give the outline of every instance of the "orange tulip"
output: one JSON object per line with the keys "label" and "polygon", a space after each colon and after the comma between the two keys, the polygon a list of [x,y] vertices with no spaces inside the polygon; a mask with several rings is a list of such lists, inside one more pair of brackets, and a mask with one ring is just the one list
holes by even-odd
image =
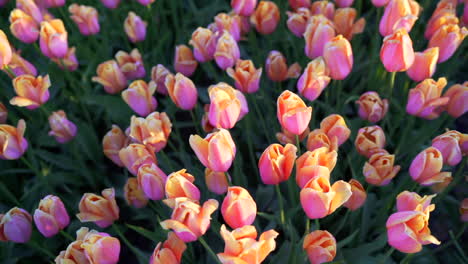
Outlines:
{"label": "orange tulip", "polygon": [[329,83],[331,79],[329,76],[330,72],[324,61],[322,57],[318,57],[309,63],[297,83],[297,87],[300,94],[308,99],[308,100],[313,101],[317,99],[321,95],[322,91],[326,88]]}
{"label": "orange tulip", "polygon": [[320,128],[333,142],[334,138],[337,138],[337,142],[338,146],[339,146],[345,142],[349,137],[352,131],[348,128],[344,119],[341,115],[336,114],[332,114],[323,119],[320,124]]}
{"label": "orange tulip", "polygon": [[127,146],[123,148],[119,151],[119,157],[122,162],[133,175],[137,175],[138,170],[142,165],[147,164],[157,163],[156,157],[154,153],[148,150],[144,145],[140,144],[135,144],[135,143]]}
{"label": "orange tulip", "polygon": [[229,68],[226,70],[228,75],[235,81],[235,88],[244,93],[253,93],[259,90],[259,85],[260,79],[262,72],[262,68],[256,69],[252,61],[250,60],[237,60],[235,67],[235,69]]}
{"label": "orange tulip", "polygon": [[97,82],[104,86],[104,90],[108,93],[115,94],[126,88],[127,84],[127,80],[115,60],[109,60],[98,65],[97,70],[97,75],[99,76],[92,77],[92,81]]}
{"label": "orange tulip", "polygon": [[121,70],[125,77],[129,80],[137,79],[145,77],[146,73],[144,66],[142,57],[138,49],[134,49],[129,53],[122,51],[118,51],[115,56],[115,58]]}
{"label": "orange tulip", "polygon": [[128,142],[127,136],[123,132],[117,125],[112,125],[112,129],[106,133],[106,134],[103,138],[102,143],[104,155],[111,160],[118,166],[122,167],[124,166],[119,156],[119,151],[123,148],[127,146]]}
{"label": "orange tulip", "polygon": [[387,112],[389,104],[387,99],[381,99],[378,93],[373,91],[363,93],[360,97],[356,102],[359,106],[358,113],[361,119],[367,120],[373,123],[378,122],[383,119]]}
{"label": "orange tulip", "polygon": [[48,75],[35,77],[31,75],[23,75],[16,77],[13,81],[13,85],[17,96],[10,100],[10,104],[15,105],[22,107],[26,107],[27,109],[32,110],[37,108],[48,101],[49,95],[50,80]]}
{"label": "orange tulip", "polygon": [[[415,57],[412,40],[405,29],[400,29],[391,34],[385,37],[380,51],[380,58],[385,68],[389,72],[396,72],[405,71],[409,69],[412,65],[414,63]],[[406,1],[408,0],[401,0]]]}
{"label": "orange tulip", "polygon": [[437,82],[432,79],[427,79],[420,83],[414,88],[409,91],[408,100],[406,108],[407,113],[411,115],[417,116],[426,119],[431,120],[437,118],[440,114],[442,110],[448,103],[450,99],[447,97],[442,97],[442,89],[446,86],[447,82],[446,78],[439,78]]}
{"label": "orange tulip", "polygon": [[[15,51],[17,52],[13,52],[11,61],[8,65],[9,69],[17,76],[28,74],[28,75],[37,76],[37,71],[35,67],[35,66],[25,59],[20,55],[20,51]],[[7,72],[7,73],[12,79],[16,77],[14,76]]]}
{"label": "orange tulip", "polygon": [[352,178],[349,182],[351,189],[352,194],[348,201],[344,204],[345,207],[352,211],[356,210],[362,206],[365,203],[367,196],[366,190],[363,187],[360,182]]}
{"label": "orange tulip", "polygon": [[229,189],[224,199],[222,204],[221,211],[224,221],[232,228],[239,228],[243,226],[250,225],[254,222],[257,212],[257,207],[255,202],[247,190],[242,187],[235,186],[227,188]]}
{"label": "orange tulip", "polygon": [[91,193],[85,193],[81,199],[79,203],[79,211],[81,212],[76,215],[78,219],[82,222],[93,222],[100,227],[103,228],[110,226],[113,222],[119,218],[119,208],[115,200],[115,192],[113,188],[104,189],[101,193],[103,195],[101,196]]}
{"label": "orange tulip", "polygon": [[390,35],[401,28],[405,29],[408,33],[412,28],[415,22],[418,18],[421,8],[417,2],[413,0],[390,0],[386,6],[384,13],[380,21],[379,28],[380,33],[383,37]]}
{"label": "orange tulip", "polygon": [[308,23],[309,20],[311,16],[310,11],[308,8],[299,8],[295,11],[297,12],[292,12],[288,11],[286,12],[288,16],[287,25],[288,29],[296,36],[298,37],[302,37],[306,30]]}
{"label": "orange tulip", "polygon": [[214,54],[219,33],[217,34],[206,28],[198,27],[192,34],[191,41],[190,39],[189,44],[193,46],[194,51],[193,52],[196,60],[201,63],[209,61],[213,59]]}
{"label": "orange tulip", "polygon": [[142,164],[138,170],[137,177],[138,183],[147,197],[152,200],[160,200],[164,198],[165,192],[165,185],[167,180],[167,176],[156,164],[152,163]]}
{"label": "orange tulip", "polygon": [[75,4],[71,4],[68,9],[71,14],[70,18],[75,22],[78,27],[81,34],[86,35],[93,35],[99,33],[100,29],[97,10],[93,7],[89,6]]}
{"label": "orange tulip", "polygon": [[444,93],[444,97],[448,97],[449,101],[447,105],[447,110],[448,114],[455,118],[459,117],[468,111],[468,104],[466,103],[468,100],[468,80],[462,84],[457,84],[453,85]]}
{"label": "orange tulip", "polygon": [[20,119],[17,124],[16,128],[12,126],[4,124],[0,126],[0,159],[12,160],[20,158],[28,148],[28,143],[24,137],[24,132],[26,128],[26,124],[24,120]]}
{"label": "orange tulip", "polygon": [[196,105],[198,97],[197,89],[192,81],[181,73],[177,73],[175,76],[171,74],[167,75],[165,83],[167,89],[170,97],[175,104],[180,108],[184,110],[189,110],[193,109]]}
{"label": "orange tulip", "polygon": [[337,151],[331,151],[330,153],[326,147],[322,147],[311,151],[307,151],[296,160],[296,181],[299,187],[302,188],[312,179],[318,177],[324,177],[328,179],[337,162]]}
{"label": "orange tulip", "polygon": [[319,264],[332,261],[335,258],[337,249],[335,237],[327,231],[323,230],[316,230],[305,236],[303,243],[303,248],[306,252],[308,256],[309,260],[311,264]]}
{"label": "orange tulip", "polygon": [[329,20],[333,20],[334,15],[335,11],[334,4],[331,2],[325,0],[323,1],[317,1],[313,2],[310,8],[312,16],[313,15],[322,15],[329,19]]}
{"label": "orange tulip", "polygon": [[339,150],[338,149],[338,138],[334,136],[331,140],[326,133],[320,129],[316,129],[314,130],[308,134],[307,145],[307,150],[309,151],[313,151],[319,148],[323,147],[327,148],[328,152],[335,151]]}
{"label": "orange tulip", "polygon": [[130,11],[128,15],[124,21],[124,30],[130,41],[133,43],[144,41],[146,37],[146,34],[147,22],[143,21],[140,16],[136,15],[134,12]]}
{"label": "orange tulip", "polygon": [[236,90],[229,85],[221,82],[208,88],[208,92],[210,99],[210,104],[208,112],[208,116],[210,123],[213,127],[219,128],[230,129],[234,127],[237,121],[243,118],[244,115],[248,113],[248,109],[247,102],[244,96],[240,91]]}
{"label": "orange tulip", "polygon": [[154,152],[158,152],[165,147],[169,138],[172,128],[172,124],[169,118],[166,113],[153,112],[145,118],[138,118],[133,115],[131,119],[130,132],[129,136],[133,139],[142,144],[143,144]]}
{"label": "orange tulip", "polygon": [[282,127],[293,134],[298,135],[302,134],[307,128],[311,119],[312,111],[312,107],[307,107],[301,98],[297,95],[287,90],[278,97],[277,104],[277,117]]}
{"label": "orange tulip", "polygon": [[377,126],[371,126],[365,127],[359,129],[358,133],[355,140],[355,146],[358,153],[368,158],[378,151],[384,148],[386,142],[385,135],[381,127]]}
{"label": "orange tulip", "polygon": [[9,18],[10,26],[10,30],[14,36],[24,43],[33,43],[38,39],[39,35],[39,26],[35,20],[29,15],[20,9],[15,9],[11,11]]}
{"label": "orange tulip", "polygon": [[229,15],[225,13],[218,13],[214,18],[217,30],[220,32],[227,32],[233,37],[236,42],[240,41],[241,35],[241,21],[240,16],[236,15]]}
{"label": "orange tulip", "polygon": [[146,206],[148,202],[148,198],[145,195],[143,191],[140,187],[136,178],[130,177],[124,186],[124,197],[126,201],[128,204],[137,208],[141,208]]}
{"label": "orange tulip", "polygon": [[255,11],[252,15],[250,19],[251,23],[255,26],[258,32],[265,35],[273,33],[275,31],[280,19],[280,12],[278,6],[274,2],[270,1],[260,1]]}
{"label": "orange tulip", "polygon": [[366,22],[364,18],[361,18],[355,21],[357,14],[356,9],[352,8],[340,8],[335,11],[333,21],[337,34],[343,35],[346,39],[351,40],[355,34],[359,34],[363,32]]}
{"label": "orange tulip", "polygon": [[175,51],[174,64],[174,68],[177,72],[181,73],[186,76],[189,77],[194,73],[198,65],[198,62],[196,61],[192,51],[188,46],[184,45],[177,45]]}
{"label": "orange tulip", "polygon": [[228,179],[229,175],[227,175],[223,172],[217,172],[213,171],[206,167],[205,172],[205,182],[207,186],[208,190],[219,195],[226,193],[228,189],[229,185]]}
{"label": "orange tulip", "polygon": [[367,183],[379,186],[384,186],[390,183],[390,182],[396,175],[400,170],[401,166],[394,166],[395,155],[391,155],[386,151],[382,149],[374,153],[365,164],[363,168],[363,174]]}
{"label": "orange tulip", "polygon": [[173,232],[169,232],[167,240],[163,243],[159,242],[153,252],[150,259],[150,264],[180,264],[182,260],[182,254],[187,248],[186,244]]}
{"label": "orange tulip", "polygon": [[165,186],[165,193],[167,199],[173,199],[181,197],[185,197],[197,203],[200,198],[200,192],[198,188],[194,185],[195,177],[192,175],[186,172],[186,169],[183,169],[176,172],[170,174],[167,179]]}
{"label": "orange tulip", "polygon": [[309,19],[308,24],[304,33],[305,47],[305,54],[311,59],[323,56],[325,44],[335,37],[336,34],[335,29],[333,22],[328,19],[322,15],[314,15]]}
{"label": "orange tulip", "polygon": [[41,22],[39,42],[42,53],[46,56],[50,58],[63,58],[66,56],[68,49],[68,34],[66,30],[62,20],[58,19],[53,19],[49,21],[43,21]]}
{"label": "orange tulip", "polygon": [[271,144],[262,154],[258,163],[258,167],[260,172],[261,179],[264,184],[278,184],[288,180],[291,174],[297,154],[297,149],[294,145],[290,144],[286,144],[284,147],[279,144]]}
{"label": "orange tulip", "polygon": [[96,230],[92,230],[84,236],[82,241],[81,248],[84,249],[86,258],[90,263],[97,263],[116,264],[119,262],[120,248],[120,243],[118,239],[110,236],[109,234],[95,231]]}
{"label": "orange tulip", "polygon": [[422,197],[420,196],[416,193],[415,192],[403,191],[396,197],[396,203],[397,211],[412,211],[419,210],[426,211],[424,210],[429,209],[432,211],[435,206],[436,205],[431,204],[431,200],[437,195],[426,195]]}
{"label": "orange tulip", "polygon": [[131,109],[139,115],[145,117],[147,116],[155,110],[157,106],[157,102],[155,97],[153,96],[157,87],[147,85],[149,84],[142,80],[134,80],[129,86],[126,90],[122,92],[122,98],[127,104]]}
{"label": "orange tulip", "polygon": [[439,55],[439,50],[438,46],[433,48],[429,48],[422,52],[415,52],[415,58],[414,62],[411,67],[407,71],[407,75],[414,81],[419,82],[425,80],[423,79],[431,78],[434,73],[436,69],[437,62]]}
{"label": "orange tulip", "polygon": [[419,183],[424,186],[431,185],[437,183],[444,182],[446,178],[451,178],[451,172],[441,172],[443,165],[443,160],[442,153],[437,149],[433,147],[429,147],[424,150],[417,155],[412,162],[409,169],[409,173],[413,180]]}
{"label": "orange tulip", "polygon": [[346,78],[351,72],[353,65],[353,54],[350,42],[345,38],[341,35],[338,35],[325,44],[323,54],[324,59],[330,71],[330,77],[335,80],[342,80]]}
{"label": "orange tulip", "polygon": [[171,72],[161,64],[157,64],[159,65],[153,67],[151,71],[151,80],[149,84],[150,87],[154,86],[156,88],[156,92],[161,93],[159,94],[167,95],[168,93],[165,83],[166,78]]}

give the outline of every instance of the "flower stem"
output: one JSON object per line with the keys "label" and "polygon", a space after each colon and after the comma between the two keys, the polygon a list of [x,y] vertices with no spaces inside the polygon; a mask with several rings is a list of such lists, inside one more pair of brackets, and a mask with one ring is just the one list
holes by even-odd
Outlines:
{"label": "flower stem", "polygon": [[315,219],[315,222],[316,230],[320,230],[320,224],[319,219]]}
{"label": "flower stem", "polygon": [[301,152],[300,142],[299,135],[295,135],[296,141],[296,145],[299,155]]}
{"label": "flower stem", "polygon": [[310,231],[310,220],[307,216],[306,220],[305,231],[305,235],[307,235]]}
{"label": "flower stem", "polygon": [[62,230],[60,230],[60,234],[66,238],[67,239],[73,242],[74,241],[76,240],[71,236],[71,235],[66,232]]}
{"label": "flower stem", "polygon": [[217,256],[213,251],[211,248],[203,238],[201,235],[198,239],[198,240],[205,248],[212,257],[213,258],[215,259],[216,263],[221,264],[222,264],[218,257]]}
{"label": "flower stem", "polygon": [[280,220],[282,225],[286,224],[285,223],[285,219],[283,203],[282,197],[280,189],[279,184],[276,184],[275,187],[275,189],[277,193],[279,203],[280,213]]}
{"label": "flower stem", "polygon": [[390,82],[388,99],[391,100],[394,87],[395,82],[396,72],[392,72],[390,76]]}
{"label": "flower stem", "polygon": [[10,76],[11,74],[12,79],[16,78],[17,77],[16,75],[7,64],[6,66],[5,64],[4,69]]}

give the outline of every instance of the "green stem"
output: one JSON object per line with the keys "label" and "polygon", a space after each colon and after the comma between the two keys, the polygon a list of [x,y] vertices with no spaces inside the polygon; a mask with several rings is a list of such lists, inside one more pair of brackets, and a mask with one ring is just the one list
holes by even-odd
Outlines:
{"label": "green stem", "polygon": [[306,218],[305,231],[305,235],[307,235],[310,231],[310,220],[307,216]]}
{"label": "green stem", "polygon": [[320,230],[320,223],[318,218],[314,220],[316,221],[315,222],[316,230]]}
{"label": "green stem", "polygon": [[299,135],[295,135],[296,141],[296,145],[299,155],[301,152],[300,142]]}
{"label": "green stem", "polygon": [[60,234],[66,238],[67,239],[73,242],[74,241],[76,240],[71,236],[71,235],[66,232],[62,230],[60,230]]}
{"label": "green stem", "polygon": [[279,185],[280,184],[276,184],[275,187],[275,189],[277,193],[279,205],[280,211],[280,220],[282,225],[284,226],[285,224],[285,217],[283,203],[281,192]]}
{"label": "green stem", "polygon": [[4,69],[5,71],[14,78],[18,77],[16,75],[7,64],[6,66],[5,64]]}
{"label": "green stem", "polygon": [[391,100],[394,87],[396,74],[398,72],[392,72],[390,76],[390,85],[389,89],[390,88],[389,92],[388,99]]}
{"label": "green stem", "polygon": [[222,264],[218,257],[217,256],[213,251],[209,245],[207,243],[201,235],[198,239],[198,240],[205,248],[212,257],[216,262],[216,263],[221,264]]}
{"label": "green stem", "polygon": [[56,256],[48,250],[35,243],[34,241],[30,240],[31,241],[27,242],[27,245],[34,249],[39,251],[51,258],[54,259],[56,258]]}

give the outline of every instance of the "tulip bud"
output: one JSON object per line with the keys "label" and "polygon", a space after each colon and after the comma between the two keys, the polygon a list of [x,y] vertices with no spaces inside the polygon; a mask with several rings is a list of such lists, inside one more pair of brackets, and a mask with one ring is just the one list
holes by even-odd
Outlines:
{"label": "tulip bud", "polygon": [[165,194],[167,199],[173,199],[181,197],[184,197],[194,201],[200,201],[200,190],[194,185],[195,177],[192,175],[186,172],[186,169],[183,169],[176,172],[170,174],[167,179],[165,186]]}
{"label": "tulip bud", "polygon": [[[37,75],[37,71],[33,64],[32,64],[28,61],[22,57],[20,56],[20,52],[14,52],[13,51],[11,60],[8,65],[9,69],[17,76],[28,74],[29,75],[35,76]],[[14,80],[15,76],[9,76]]]}
{"label": "tulip bud", "polygon": [[53,19],[49,21],[42,21],[40,25],[40,36],[39,41],[41,52],[46,56],[50,58],[63,58],[66,56],[68,49],[68,34],[65,28],[62,20],[58,19]]}
{"label": "tulip bud", "polygon": [[451,172],[441,172],[443,165],[443,160],[442,153],[437,149],[433,147],[429,147],[421,152],[415,157],[410,166],[409,172],[413,180],[419,183],[424,186],[433,185],[431,184],[442,182],[447,178],[451,177]]}
{"label": "tulip bud", "polygon": [[29,241],[31,236],[32,228],[31,221],[32,223],[32,218],[30,214],[25,210],[20,208],[14,207],[5,214],[0,214],[0,241],[11,241],[17,243],[25,243]]}
{"label": "tulip bud", "polygon": [[222,203],[221,212],[226,223],[232,228],[236,229],[247,225],[251,225],[254,221],[257,213],[257,207],[255,202],[251,196],[248,191],[241,187],[235,186],[228,188],[228,191]]}
{"label": "tulip bud", "polygon": [[[229,175],[227,175],[223,172],[217,172],[213,171],[206,167],[205,172],[205,182],[207,186],[210,191],[219,195],[226,193],[229,186],[230,179]],[[228,179],[229,176],[229,181]]]}
{"label": "tulip bud", "polygon": [[390,0],[386,6],[384,13],[380,21],[379,27],[379,31],[382,36],[387,36],[392,34],[396,31],[403,27],[407,32],[411,31],[412,27],[417,19],[421,8],[417,2],[413,0]]}
{"label": "tulip bud", "polygon": [[370,156],[369,161],[366,162],[363,168],[363,174],[367,183],[378,186],[384,186],[390,183],[390,182],[396,175],[400,170],[401,166],[394,166],[395,155],[391,155],[385,150],[381,149]]}
{"label": "tulip bud", "polygon": [[159,94],[167,95],[168,93],[167,88],[165,84],[166,77],[170,74],[171,74],[169,70],[159,63],[158,65],[153,67],[151,71],[151,80],[152,80],[149,84],[149,86],[155,86],[156,88],[156,92],[161,93]]}
{"label": "tulip bud", "polygon": [[328,19],[322,15],[315,15],[310,18],[304,34],[305,44],[305,55],[311,59],[313,59],[324,55],[324,48],[326,44],[335,37],[335,31],[334,27],[333,22]]}
{"label": "tulip bud", "polygon": [[306,105],[299,96],[287,90],[278,97],[277,104],[277,117],[282,127],[288,131],[296,135],[302,134],[307,128],[311,119],[312,111],[312,107],[307,107]]}
{"label": "tulip bud", "polygon": [[461,216],[461,221],[466,223],[467,221],[468,223],[468,198],[466,198],[461,202],[459,211]]}
{"label": "tulip bud", "polygon": [[103,138],[102,143],[104,155],[115,163],[116,165],[121,167],[124,166],[119,156],[119,151],[127,145],[127,137],[120,128],[116,125],[112,125],[112,129],[106,133],[106,134]]}
{"label": "tulip bud", "polygon": [[160,200],[164,198],[165,192],[165,188],[167,177],[165,173],[154,163],[147,163],[140,166],[138,170],[137,177],[138,183],[145,195],[147,197],[152,200]]}
{"label": "tulip bud", "polygon": [[386,114],[388,110],[388,99],[381,99],[378,93],[373,91],[368,91],[370,92],[366,92],[360,96],[359,100],[356,101],[356,103],[359,107],[358,113],[361,119],[374,123],[378,122],[383,119]]}
{"label": "tulip bud", "polygon": [[216,50],[214,54],[214,58],[218,66],[223,70],[225,70],[230,67],[234,66],[236,62],[240,57],[240,51],[236,41],[228,32],[224,32],[218,40],[216,46]]}
{"label": "tulip bud", "polygon": [[46,237],[51,237],[58,233],[59,231],[64,229],[69,224],[70,220],[69,216],[62,201],[61,201],[59,197],[51,195],[48,195],[42,199],[39,204],[38,209],[35,210],[34,215],[34,221],[40,233]]}
{"label": "tulip bud", "polygon": [[208,89],[210,100],[210,104],[208,114],[209,121],[212,126],[218,128],[230,129],[248,112],[248,108],[246,100],[243,94],[239,91],[234,89],[226,83],[220,83],[210,86]]}
{"label": "tulip bud", "polygon": [[450,98],[446,97],[441,97],[442,91],[445,86],[446,86],[447,82],[446,78],[439,78],[436,83],[433,79],[427,79],[420,83],[414,88],[409,90],[408,101],[406,108],[407,113],[411,115],[417,116],[426,119],[431,120],[437,118],[440,114],[441,108],[448,104]]}
{"label": "tulip bud", "polygon": [[298,37],[302,37],[306,30],[308,23],[309,20],[311,16],[310,11],[308,8],[298,8],[296,12],[292,12],[288,11],[286,12],[288,16],[287,25],[288,29],[296,36]]}
{"label": "tulip bud", "polygon": [[380,51],[380,58],[385,68],[389,72],[393,72],[406,71],[411,67],[414,62],[415,58],[412,41],[410,37],[405,29],[399,29],[392,34],[387,36],[384,38],[382,47]]}
{"label": "tulip bud", "polygon": [[82,222],[93,222],[101,228],[105,228],[111,225],[116,220],[119,218],[119,208],[115,200],[115,193],[114,188],[105,189],[101,192],[102,196],[97,195],[92,193],[85,193],[81,199],[79,203],[79,211],[81,212],[76,215],[78,219]]}
{"label": "tulip bud", "polygon": [[8,111],[6,107],[3,103],[0,102],[0,124],[5,124],[8,116]]}
{"label": "tulip bud", "polygon": [[145,40],[146,36],[146,32],[147,22],[143,21],[140,16],[136,15],[134,12],[130,11],[127,17],[124,22],[124,30],[130,41],[133,43],[141,42]]}
{"label": "tulip bud", "polygon": [[267,35],[272,33],[275,31],[280,19],[280,12],[278,6],[274,2],[270,1],[260,1],[255,11],[252,15],[250,19],[251,23],[255,26],[257,31],[261,34]]}
{"label": "tulip bud", "polygon": [[351,41],[354,34],[359,34],[363,32],[366,22],[364,18],[361,18],[355,22],[357,14],[356,9],[352,8],[338,8],[335,14],[333,20],[337,34],[341,34],[347,39]]}
{"label": "tulip bud", "polygon": [[17,159],[21,157],[24,153],[28,147],[28,143],[24,137],[24,132],[26,128],[26,124],[24,119],[19,120],[16,128],[12,126],[6,124],[0,125],[0,159],[11,160]]}
{"label": "tulip bud", "polygon": [[289,4],[289,7],[290,5],[291,9],[296,10],[300,8],[309,8],[311,4],[310,2],[312,1],[308,0],[288,0]]}
{"label": "tulip bud", "polygon": [[48,74],[44,77],[41,76],[35,77],[31,75],[22,75],[17,77],[13,81],[13,85],[17,96],[16,96],[10,100],[10,104],[15,105],[21,107],[25,107],[30,110],[36,109],[37,108],[48,101],[49,95],[50,80]]}
{"label": "tulip bud", "polygon": [[130,132],[129,136],[136,141],[145,145],[149,149],[154,152],[158,152],[166,146],[169,137],[172,129],[172,124],[169,118],[166,113],[153,112],[145,118],[138,118],[133,115],[131,119]]}
{"label": "tulip bud", "polygon": [[250,60],[237,60],[235,67],[235,69],[231,68],[227,68],[227,73],[235,82],[235,88],[244,93],[253,93],[259,90],[259,84],[262,72],[262,68],[256,69],[252,61]]}
{"label": "tulip bud", "polygon": [[258,167],[260,172],[261,179],[264,184],[278,184],[289,179],[295,162],[297,149],[294,145],[290,144],[286,144],[284,147],[279,144],[271,144],[262,154],[258,163]]}
{"label": "tulip bud", "polygon": [[178,45],[175,50],[174,65],[175,71],[181,73],[184,75],[188,77],[192,76],[196,69],[198,65],[198,63],[195,59],[194,55],[192,51],[188,46],[184,45]]}
{"label": "tulip bud", "polygon": [[346,78],[350,73],[352,69],[353,65],[353,54],[351,46],[348,40],[341,35],[338,35],[325,44],[323,52],[323,56],[326,64],[330,71],[330,77],[335,80],[342,80]]}
{"label": "tulip bud", "polygon": [[81,248],[84,249],[86,258],[90,263],[95,263],[116,264],[119,262],[120,248],[120,243],[118,239],[113,237],[106,233],[102,233],[92,230],[86,234],[81,245]]}
{"label": "tulip bud", "polygon": [[297,159],[296,164],[296,181],[299,187],[302,188],[312,179],[319,177],[324,177],[328,179],[337,162],[337,152],[333,151],[329,152],[327,148],[323,147],[311,151],[307,151]]}
{"label": "tulip bud", "polygon": [[[296,136],[295,134],[289,132],[283,128],[282,128],[281,132],[276,133],[276,138],[280,143],[284,145],[290,143],[288,144],[293,144],[295,145],[297,143]],[[308,127],[303,133],[298,136],[299,137],[299,141],[302,142],[307,136],[310,132],[310,130]]]}
{"label": "tulip bud", "polygon": [[149,86],[145,81],[141,80],[137,80],[132,82],[126,90],[122,92],[122,97],[125,102],[129,105],[129,107],[139,115],[145,117],[155,110],[157,106],[157,101],[153,95],[156,88],[153,86]]}
{"label": "tulip bud", "polygon": [[358,153],[364,156],[369,158],[375,153],[380,150],[384,148],[386,142],[385,135],[381,127],[377,126],[370,126],[364,127],[359,129],[358,133],[355,140],[355,146]]}
{"label": "tulip bud", "polygon": [[97,75],[99,76],[92,77],[92,81],[97,82],[104,86],[105,91],[110,94],[115,94],[126,88],[127,82],[126,78],[119,67],[115,60],[109,60],[98,65],[97,70]]}
{"label": "tulip bud", "polygon": [[167,75],[165,83],[167,89],[170,97],[176,106],[184,110],[189,110],[193,109],[196,105],[198,97],[197,89],[192,81],[181,73],[177,73],[175,76],[171,74]]}
{"label": "tulip bud", "polygon": [[155,156],[154,152],[150,152],[144,145],[138,144],[131,144],[123,148],[119,152],[119,157],[122,162],[132,174],[136,176],[139,168],[145,164],[150,164],[154,163],[157,164],[156,156]]}
{"label": "tulip bud", "polygon": [[120,2],[120,0],[101,0],[101,2],[105,7],[109,9],[113,9],[117,8]]}
{"label": "tulip bud", "polygon": [[436,69],[437,62],[439,55],[439,48],[437,47],[427,49],[423,52],[415,52],[415,58],[414,62],[407,71],[407,75],[415,82],[420,82],[426,79],[431,78],[434,73]]}
{"label": "tulip bud", "polygon": [[431,38],[428,45],[429,48],[435,47],[439,47],[439,54],[438,63],[444,62],[450,58],[453,55],[464,39],[468,34],[468,29],[465,27],[460,28],[458,25],[452,25],[446,25],[441,27]]}
{"label": "tulip bud", "polygon": [[365,203],[367,196],[366,190],[363,187],[360,182],[352,178],[349,182],[351,189],[352,194],[348,201],[342,206],[344,206],[349,209],[349,210],[354,211],[358,209]]}
{"label": "tulip bud", "polygon": [[275,50],[270,52],[267,58],[265,68],[266,66],[266,71],[269,78],[273,81],[277,82],[281,82],[287,79],[288,77],[288,68],[287,64],[286,59],[281,52]]}
{"label": "tulip bud", "polygon": [[313,151],[319,148],[324,147],[326,148],[328,152],[337,151],[338,149],[338,138],[334,136],[331,140],[326,133],[320,129],[316,129],[314,130],[308,134],[307,145],[307,150],[309,151]]}
{"label": "tulip bud", "polygon": [[142,208],[146,206],[148,202],[148,198],[145,195],[143,191],[140,187],[136,178],[130,177],[124,186],[124,197],[127,203],[128,204],[135,207],[136,208]]}
{"label": "tulip bud", "polygon": [[345,142],[349,137],[352,131],[348,128],[344,119],[341,115],[336,114],[332,114],[323,119],[320,124],[320,128],[333,142],[334,138],[336,138],[338,146],[339,146]]}
{"label": "tulip bud", "polygon": [[431,200],[437,195],[426,195],[422,197],[420,196],[416,193],[414,192],[404,191],[398,195],[396,199],[396,203],[397,211],[426,211],[428,208],[430,211],[434,210],[435,206],[436,205],[431,204]]}
{"label": "tulip bud", "polygon": [[241,35],[241,21],[240,16],[236,15],[231,16],[225,13],[219,13],[219,14],[215,16],[214,20],[218,31],[221,32],[229,32],[236,42],[240,41]]}
{"label": "tulip bud", "polygon": [[335,11],[334,5],[332,2],[324,1],[317,1],[313,2],[310,8],[312,16],[313,15],[322,15],[329,19],[329,20],[333,20],[334,15]]}
{"label": "tulip bud", "polygon": [[196,60],[201,63],[209,61],[213,59],[216,48],[218,34],[213,33],[210,29],[199,27],[192,33],[191,41],[190,39],[189,44],[192,45],[194,50],[193,53]]}
{"label": "tulip bud", "polygon": [[432,146],[440,151],[443,159],[443,163],[451,166],[455,166],[461,162],[462,158],[462,152],[459,143],[461,137],[461,133],[457,131],[453,130],[438,136],[432,140]]}
{"label": "tulip bud", "polygon": [[81,34],[86,35],[93,35],[99,33],[100,29],[98,18],[98,13],[96,9],[90,6],[71,4],[68,9],[71,14],[70,18],[76,23],[78,27]]}
{"label": "tulip bud", "polygon": [[76,48],[75,47],[71,47],[70,49],[69,47],[67,53],[64,58],[60,59],[56,58],[51,58],[51,60],[55,62],[61,69],[64,69],[70,71],[74,71],[78,68],[79,64],[75,53]]}
{"label": "tulip bud", "polygon": [[133,49],[130,54],[124,51],[120,51],[116,53],[115,58],[122,72],[127,79],[131,80],[145,77],[146,72],[144,67],[142,58],[140,53],[137,49]]}
{"label": "tulip bud", "polygon": [[309,100],[313,101],[317,99],[330,82],[330,78],[329,76],[330,72],[324,61],[322,57],[318,57],[309,63],[303,73],[299,79],[297,84],[297,88],[300,94]]}
{"label": "tulip bud", "polygon": [[466,103],[468,100],[468,81],[461,84],[457,84],[453,85],[444,93],[444,97],[448,97],[449,101],[447,105],[447,110],[448,114],[455,118],[457,118],[461,116],[468,111],[468,104]]}
{"label": "tulip bud", "polygon": [[39,28],[37,22],[30,16],[20,9],[15,9],[11,11],[9,19],[10,25],[10,29],[13,35],[21,41],[25,43],[33,43],[38,39],[39,35]]}
{"label": "tulip bud", "polygon": [[36,4],[34,0],[17,0],[16,3],[16,8],[20,9],[33,18],[38,24],[42,22],[41,21],[45,20],[41,11],[37,4]]}
{"label": "tulip bud", "polygon": [[186,244],[173,232],[169,232],[167,240],[163,243],[159,242],[155,248],[151,256],[149,264],[166,264],[164,263],[173,264],[180,264],[182,260],[182,254],[187,248]]}
{"label": "tulip bud", "polygon": [[316,230],[305,236],[303,243],[303,248],[306,252],[309,260],[311,264],[319,264],[332,261],[336,255],[336,241],[333,235],[327,231],[323,230]]}
{"label": "tulip bud", "polygon": [[67,119],[66,113],[62,110],[54,112],[48,117],[50,128],[51,126],[51,131],[48,132],[49,136],[54,136],[57,142],[63,144],[68,142],[76,136],[77,128],[75,124]]}
{"label": "tulip bud", "polygon": [[12,50],[9,42],[5,34],[1,29],[0,31],[0,69],[3,69],[5,65],[8,65],[12,59]]}

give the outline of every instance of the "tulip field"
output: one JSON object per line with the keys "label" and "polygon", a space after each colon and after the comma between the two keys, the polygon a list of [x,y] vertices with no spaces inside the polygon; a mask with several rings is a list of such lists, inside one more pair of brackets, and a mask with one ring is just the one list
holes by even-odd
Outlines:
{"label": "tulip field", "polygon": [[145,264],[212,263],[219,264],[300,263],[385,264],[468,263],[468,41],[468,0],[127,0],[0,0],[0,264],[54,263],[59,264]]}

